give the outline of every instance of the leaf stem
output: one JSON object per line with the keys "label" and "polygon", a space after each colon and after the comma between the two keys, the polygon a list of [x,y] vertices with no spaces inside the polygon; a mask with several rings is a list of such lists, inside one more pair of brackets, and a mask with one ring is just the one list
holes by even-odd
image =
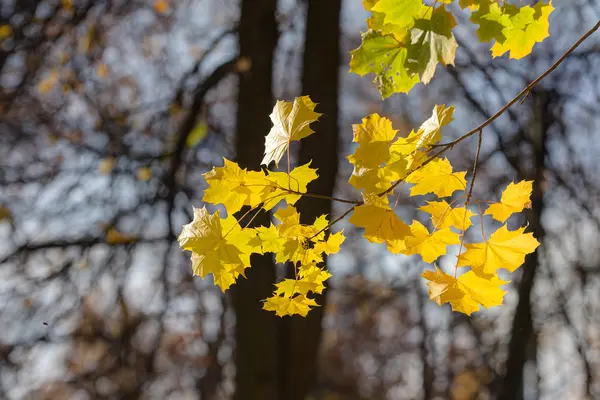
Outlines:
{"label": "leaf stem", "polygon": [[479,210],[480,219],[481,231],[484,242],[488,243],[485,235],[483,217],[483,211],[482,209],[479,201],[477,201],[477,205]]}
{"label": "leaf stem", "polygon": [[291,141],[292,140],[288,141],[287,152],[287,165],[288,183],[288,187],[291,191],[291,168],[290,153],[290,149]]}

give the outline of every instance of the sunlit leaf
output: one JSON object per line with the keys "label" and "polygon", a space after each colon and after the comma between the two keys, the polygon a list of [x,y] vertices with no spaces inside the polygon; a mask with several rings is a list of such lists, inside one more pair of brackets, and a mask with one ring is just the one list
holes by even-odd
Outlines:
{"label": "sunlit leaf", "polygon": [[530,208],[531,204],[530,198],[532,191],[532,181],[522,181],[516,184],[515,185],[512,181],[503,192],[500,202],[491,204],[486,211],[484,215],[490,215],[495,219],[501,222],[505,222],[513,213],[517,213],[522,211],[526,208]]}
{"label": "sunlit leaf", "polygon": [[314,111],[316,104],[312,102],[308,96],[296,97],[293,102],[277,101],[273,111],[270,116],[273,126],[265,139],[265,153],[261,164],[268,166],[274,160],[276,167],[286,151],[292,141],[298,141],[310,135],[315,132],[308,126],[317,120],[321,114]]}
{"label": "sunlit leaf", "polygon": [[500,269],[506,269],[513,272],[523,264],[526,255],[532,253],[539,246],[539,242],[534,238],[532,233],[524,233],[525,227],[522,227],[514,231],[509,231],[507,225],[504,225],[491,235],[489,239],[483,243],[465,244],[466,251],[458,257],[458,266],[470,266],[475,270],[479,270],[486,274],[493,274]]}

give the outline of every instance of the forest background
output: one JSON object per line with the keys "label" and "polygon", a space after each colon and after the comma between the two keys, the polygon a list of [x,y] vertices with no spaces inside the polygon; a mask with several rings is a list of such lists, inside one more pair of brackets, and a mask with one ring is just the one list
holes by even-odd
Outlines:
{"label": "forest background", "polygon": [[[181,252],[176,240],[182,225],[191,221],[191,206],[200,207],[205,183],[202,175],[227,157],[256,170],[261,160],[275,100],[310,95],[324,115],[313,127],[317,133],[293,148],[294,161],[311,160],[321,176],[311,191],[348,198],[356,195],[347,181],[353,170],[344,157],[351,152],[352,126],[373,111],[391,118],[395,128],[407,133],[428,118],[435,103],[456,106],[455,120],[444,134],[455,137],[484,121],[547,68],[600,18],[600,5],[596,0],[555,1],[549,37],[523,60],[491,59],[488,45],[478,42],[468,24],[454,31],[459,45],[455,67],[439,68],[432,83],[382,101],[370,80],[348,73],[349,51],[358,47],[368,14],[358,1],[280,0],[63,1],[3,0],[0,9],[0,325],[0,399],[103,398],[244,399],[475,399],[596,398],[600,391],[600,279],[600,185],[598,167],[599,37],[592,36],[526,97],[485,130],[479,163],[477,195],[494,199],[509,181],[536,178],[539,194],[525,218],[542,244],[507,286],[506,305],[466,317],[432,303],[420,276],[426,266],[419,258],[389,255],[381,246],[366,242],[350,224],[341,224],[347,237],[343,251],[327,260],[332,276],[324,305],[303,318],[280,318],[259,309],[280,271],[265,257],[225,296],[208,280],[192,277],[188,255]],[[324,199],[304,199],[297,205],[309,219],[325,213],[336,217],[344,210]],[[457,170],[473,166],[475,137],[458,145],[449,156]],[[398,203],[407,220],[423,218],[408,197]]]}

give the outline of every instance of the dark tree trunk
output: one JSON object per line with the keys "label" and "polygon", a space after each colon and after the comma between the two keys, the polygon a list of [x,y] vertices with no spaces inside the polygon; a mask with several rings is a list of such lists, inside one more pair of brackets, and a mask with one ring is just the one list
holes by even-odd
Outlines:
{"label": "dark tree trunk", "polygon": [[[341,0],[308,0],[308,7],[305,45],[303,61],[302,95],[309,95],[314,102],[318,103],[316,110],[324,114],[317,123],[312,125],[316,133],[300,142],[299,163],[303,164],[312,160],[311,166],[318,169],[319,178],[308,187],[309,192],[332,196],[335,185],[338,165],[338,80],[340,59],[339,50],[340,22],[339,24]],[[325,300],[324,296],[319,296],[317,302],[322,306],[311,311],[306,318],[297,317],[284,319],[284,324],[282,345],[285,352],[285,394],[282,400],[303,400],[315,385],[317,373],[317,358],[322,329]],[[324,214],[331,215],[332,206],[331,201],[304,197],[297,205],[302,215],[302,222],[312,224],[317,216]]]}
{"label": "dark tree trunk", "polygon": [[[240,67],[237,120],[236,153],[237,161],[241,167],[258,169],[264,149],[264,138],[272,126],[269,117],[273,107],[272,84],[272,73],[273,59],[278,37],[277,26],[275,18],[276,0],[242,0],[239,30]],[[262,300],[271,295],[275,278],[275,270],[272,256],[252,256],[252,267],[247,270],[247,279],[241,279],[232,288],[233,303],[236,315],[235,335],[236,339],[235,361],[236,365],[235,391],[234,400],[270,400],[279,398],[280,369],[277,343],[279,335],[280,319],[272,313],[262,310]],[[256,225],[268,224],[269,215],[264,213],[254,220]]]}
{"label": "dark tree trunk", "polygon": [[[505,373],[499,393],[498,400],[516,400],[523,399],[523,374],[525,365],[528,360],[529,349],[533,338],[533,326],[531,296],[535,275],[539,262],[538,251],[528,256],[523,267],[523,274],[518,288],[519,298],[512,325],[509,345],[508,356],[505,367]],[[532,95],[534,103],[533,125],[529,136],[531,141],[534,159],[534,167],[533,176],[529,177],[534,179],[532,198],[532,207],[527,216],[535,237],[542,243],[544,235],[544,230],[541,223],[541,217],[544,207],[544,179],[545,159],[547,155],[547,133],[552,120],[548,94],[544,92],[534,91]]]}

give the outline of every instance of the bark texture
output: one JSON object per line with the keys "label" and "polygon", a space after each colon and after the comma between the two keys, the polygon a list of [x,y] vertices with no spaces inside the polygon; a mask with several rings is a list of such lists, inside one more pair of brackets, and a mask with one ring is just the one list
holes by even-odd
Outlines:
{"label": "bark texture", "polygon": [[[339,67],[340,63],[339,47],[341,0],[308,0],[308,5],[305,46],[303,60],[302,95],[309,95],[314,102],[318,103],[316,110],[324,114],[317,123],[312,125],[316,133],[300,142],[299,163],[301,165],[311,161],[311,166],[318,169],[319,179],[307,187],[310,192],[331,196],[334,190],[338,166],[338,143],[339,139],[338,118]],[[284,319],[283,336],[282,342],[285,366],[285,384],[282,400],[303,400],[315,386],[317,374],[317,359],[322,330],[322,322],[325,306],[325,296],[318,296],[317,301],[321,306],[311,311],[306,318],[297,317]],[[301,213],[303,223],[313,223],[315,218],[323,214],[331,215],[332,206],[331,201],[304,197],[297,205]]]}
{"label": "bark texture", "polygon": [[[280,371],[279,367],[278,340],[280,319],[272,313],[262,310],[262,301],[272,293],[275,280],[275,269],[271,256],[252,256],[252,267],[247,270],[247,279],[241,279],[231,288],[236,316],[235,334],[236,338],[235,362],[236,366],[235,390],[234,400],[272,400],[279,398]],[[240,68],[237,117],[236,158],[241,167],[258,169],[264,148],[264,137],[269,131],[271,124],[269,118],[273,106],[272,83],[272,65],[278,37],[277,26],[275,18],[276,0],[243,0],[241,4],[241,14],[239,28],[240,64],[250,68]],[[268,214],[264,213],[255,219],[255,225],[268,224]]]}
{"label": "bark texture", "polygon": [[[511,329],[508,357],[505,367],[505,373],[498,396],[498,400],[516,400],[523,399],[523,374],[525,365],[528,360],[529,349],[534,335],[532,313],[531,294],[539,261],[538,252],[527,256],[523,269],[522,277],[518,287],[519,299],[515,312]],[[534,179],[532,197],[532,208],[527,214],[527,219],[533,229],[534,236],[542,243],[544,235],[544,230],[540,220],[544,209],[545,163],[547,155],[547,135],[552,122],[549,94],[543,91],[534,91],[532,95],[534,100],[533,123],[529,134],[534,160],[533,170],[529,177],[520,177]]]}

